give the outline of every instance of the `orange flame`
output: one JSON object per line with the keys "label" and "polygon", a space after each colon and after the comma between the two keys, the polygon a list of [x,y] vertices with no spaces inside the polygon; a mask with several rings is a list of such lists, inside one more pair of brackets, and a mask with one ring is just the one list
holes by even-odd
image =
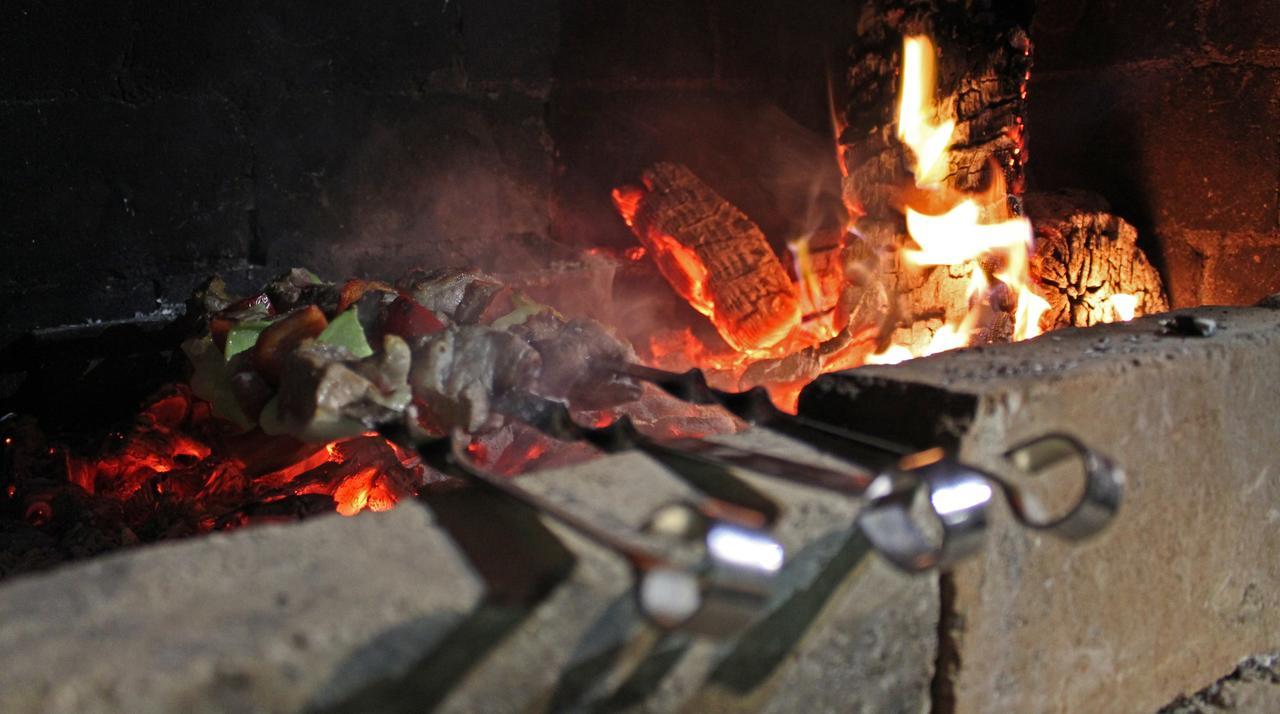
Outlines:
{"label": "orange flame", "polygon": [[365,510],[385,510],[416,490],[424,472],[416,454],[410,454],[374,432],[321,445],[305,445],[286,437],[270,437],[257,432],[237,433],[212,416],[206,404],[193,396],[187,388],[179,386],[146,406],[131,431],[114,435],[104,452],[88,457],[63,452],[67,480],[94,497],[135,504],[128,513],[142,525],[155,513],[169,520],[179,514],[205,531],[244,523],[235,514],[291,496],[326,495],[333,499],[335,511],[350,516]]}
{"label": "orange flame", "polygon": [[[889,343],[873,354],[882,326],[848,324],[847,286],[865,278],[843,261],[847,240],[856,235],[853,228],[865,212],[852,192],[843,192],[849,219],[841,239],[820,244],[811,235],[788,241],[801,317],[799,327],[765,349],[745,349],[726,339],[733,349],[727,353],[707,346],[688,329],[650,335],[650,362],[668,369],[702,368],[717,387],[740,390],[762,382],[780,408],[793,408],[799,392],[815,374],[869,364],[888,364],[966,346],[981,339],[1025,340],[1039,335],[1049,304],[1034,291],[1029,261],[1033,238],[1031,222],[1011,210],[1004,169],[992,158],[989,187],[980,192],[960,192],[950,184],[956,128],[957,97],[936,97],[934,44],[925,36],[904,37],[900,93],[897,101],[896,136],[906,149],[914,180],[899,193],[909,240],[897,257],[903,265],[939,279],[945,309],[945,317],[917,321],[911,330],[899,330]],[[701,313],[711,316],[715,306],[699,288],[706,281],[706,268],[675,241],[648,235],[649,252],[664,270],[682,274],[682,280],[669,279],[676,291]],[[615,190],[613,200],[628,226],[634,226],[644,193],[636,186]],[[841,138],[845,128],[837,111],[834,89],[828,76],[828,104],[841,176],[850,176]],[[1136,296],[1114,295],[1108,299],[1110,313],[1118,320],[1132,319],[1140,302]],[[1014,142],[1012,165],[1024,160],[1021,117],[1006,133]],[[968,281],[963,294],[944,282],[951,280]]]}

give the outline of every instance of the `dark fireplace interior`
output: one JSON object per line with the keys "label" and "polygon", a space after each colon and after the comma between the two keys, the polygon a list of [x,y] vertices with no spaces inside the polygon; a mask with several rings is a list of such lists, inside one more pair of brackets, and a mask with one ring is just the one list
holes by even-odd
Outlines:
{"label": "dark fireplace interior", "polygon": [[[579,255],[585,247],[621,250],[635,243],[609,205],[608,191],[659,158],[686,162],[775,237],[801,231],[840,190],[831,152],[827,84],[861,12],[856,3],[753,3],[744,7],[715,3],[445,3],[302,10],[276,5],[15,3],[5,10],[3,57],[5,242],[9,251],[0,280],[5,333],[146,314],[177,304],[209,273],[258,276],[301,264],[333,277],[379,275],[408,265],[469,263],[496,270]],[[1101,194],[1132,224],[1165,278],[1174,306],[1250,303],[1280,287],[1274,39],[1266,2],[1168,3],[1037,2],[1032,35],[1036,47],[1029,91],[1029,186],[1033,188],[1084,188]]]}
{"label": "dark fireplace interior", "polygon": [[[594,320],[629,346],[631,361],[675,371],[698,366],[731,393],[763,384],[783,411],[880,430],[912,447],[960,448],[961,436],[943,431],[978,398],[945,396],[922,406],[891,391],[858,397],[884,415],[846,413],[800,391],[823,374],[882,361],[905,341],[907,358],[958,321],[944,302],[960,300],[973,345],[1026,339],[1013,282],[974,302],[967,281],[1013,268],[989,261],[950,276],[939,303],[870,339],[855,360],[820,362],[845,328],[787,352],[740,336],[747,328],[707,314],[667,273],[626,190],[653,190],[654,167],[677,165],[722,203],[730,224],[744,213],[796,285],[853,274],[822,255],[846,254],[849,240],[897,231],[925,188],[922,169],[880,161],[894,110],[904,18],[941,8],[939,78],[965,110],[955,37],[998,35],[1000,72],[1030,66],[1020,85],[970,88],[1005,125],[982,140],[953,142],[954,154],[999,146],[968,169],[980,175],[949,199],[982,195],[1007,222],[1029,216],[1041,243],[1066,233],[1070,219],[1040,219],[1070,200],[1078,215],[1107,216],[1109,236],[1129,236],[1124,274],[1146,289],[1136,315],[1213,306],[1254,306],[1280,290],[1280,11],[1270,0],[890,0],[794,2],[509,0],[331,4],[111,0],[83,3],[13,0],[0,11],[0,198],[6,259],[0,263],[0,513],[0,582],[135,545],[338,511],[349,516],[419,496],[466,552],[476,545],[449,520],[469,498],[456,473],[440,477],[387,432],[280,442],[253,418],[250,438],[230,430],[190,377],[196,358],[178,346],[238,304],[202,314],[194,294],[218,274],[234,296],[251,296],[290,268],[304,267],[344,289],[340,312],[384,288],[418,268],[479,270],[568,320]],[[502,477],[582,463],[598,455],[581,431],[632,419],[648,437],[698,438],[741,431],[753,419],[658,393],[649,378],[635,407],[565,400],[580,428],[569,447],[526,427],[475,434],[466,451]],[[954,632],[965,583],[943,574],[928,699],[941,711],[958,711],[945,666],[960,661]],[[166,476],[195,470],[211,451],[257,460],[253,503],[225,501],[219,483]],[[1064,284],[1049,329],[1124,320],[1111,283],[1097,300]],[[628,685],[648,696],[671,665],[652,654]],[[802,296],[795,321],[867,308]],[[1216,327],[1184,314],[1160,334],[1210,336]],[[857,191],[911,176],[918,181],[884,195]],[[896,289],[920,302],[923,282],[894,277]],[[1047,282],[1049,259],[1032,252],[1031,279]],[[736,483],[714,497],[756,499],[756,491]],[[760,361],[723,367],[718,360],[731,351]],[[928,434],[901,426],[928,411]],[[102,485],[107,474],[121,475],[122,497]],[[338,322],[327,308],[311,338]]]}

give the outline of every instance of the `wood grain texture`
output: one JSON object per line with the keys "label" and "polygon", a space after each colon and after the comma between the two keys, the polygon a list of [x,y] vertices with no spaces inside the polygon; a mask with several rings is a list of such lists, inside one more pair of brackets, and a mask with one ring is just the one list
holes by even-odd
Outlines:
{"label": "wood grain texture", "polygon": [[653,255],[665,277],[679,293],[710,318],[726,341],[736,349],[764,348],[777,343],[797,325],[801,314],[794,284],[758,226],[684,166],[672,163],[658,163],[643,172],[644,194],[640,195],[630,227]]}
{"label": "wood grain texture", "polygon": [[1086,193],[1029,194],[1026,205],[1036,231],[1036,245],[1031,261],[1031,272],[1037,279],[1036,291],[1049,302],[1050,308],[1041,319],[1041,326],[1046,329],[1074,326],[1086,326],[1115,320],[1117,316],[1112,297],[1119,293],[1136,297],[1136,316],[1169,310],[1161,277],[1138,245],[1138,235],[1135,227],[1110,212],[1104,200]]}

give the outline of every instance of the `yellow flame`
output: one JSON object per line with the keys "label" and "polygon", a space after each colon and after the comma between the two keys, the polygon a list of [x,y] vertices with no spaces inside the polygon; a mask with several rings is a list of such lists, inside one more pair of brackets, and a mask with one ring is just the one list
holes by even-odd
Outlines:
{"label": "yellow flame", "polygon": [[934,99],[934,46],[926,36],[905,37],[903,51],[902,82],[897,131],[897,137],[913,151],[915,162],[913,169],[917,186],[925,187],[939,184],[946,176],[949,168],[947,152],[955,126],[955,119],[948,119],[936,125],[933,120],[937,112],[937,105]]}
{"label": "yellow flame", "polygon": [[1137,296],[1130,294],[1118,293],[1110,296],[1108,301],[1114,315],[1114,319],[1120,321],[1131,321],[1135,316],[1139,300]]}
{"label": "yellow flame", "polygon": [[903,345],[895,344],[889,346],[882,352],[867,356],[865,360],[865,364],[880,365],[888,365],[895,364],[915,358],[916,356],[909,348]]}
{"label": "yellow flame", "polygon": [[794,265],[798,275],[798,284],[802,313],[808,313],[815,310],[820,301],[821,285],[813,267],[810,246],[810,236],[803,236],[787,243],[788,249],[792,255]]}
{"label": "yellow flame", "polygon": [[1018,341],[1032,338],[1039,335],[1043,332],[1039,324],[1040,319],[1050,306],[1045,300],[1028,289],[1025,284],[1018,287],[1018,303],[1015,315],[1015,327],[1012,339]]}
{"label": "yellow flame", "polygon": [[[922,250],[904,250],[904,258],[918,265],[957,265],[976,258],[990,251],[1000,249],[1011,249],[1023,246],[1031,239],[1031,225],[1026,219],[1018,218],[990,225],[979,224],[980,210],[974,200],[964,200],[942,216],[930,216],[919,213],[910,208],[906,209],[907,231]],[[1025,250],[1022,259],[1025,264]]]}

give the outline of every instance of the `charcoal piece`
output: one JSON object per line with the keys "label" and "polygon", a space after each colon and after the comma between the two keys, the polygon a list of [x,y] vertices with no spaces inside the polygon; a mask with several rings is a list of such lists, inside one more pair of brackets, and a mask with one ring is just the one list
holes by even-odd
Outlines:
{"label": "charcoal piece", "polygon": [[683,165],[661,162],[642,173],[643,187],[622,187],[614,192],[614,201],[639,240],[649,249],[665,278],[682,297],[711,320],[722,337],[735,349],[765,348],[780,342],[800,321],[800,307],[794,284],[758,226]]}
{"label": "charcoal piece", "polygon": [[239,509],[219,516],[214,522],[214,530],[226,530],[247,526],[291,522],[334,511],[334,498],[328,494],[318,494],[291,494],[271,501],[251,503]]}
{"label": "charcoal piece", "polygon": [[541,362],[538,353],[524,341],[508,332],[485,327],[455,325],[435,334],[418,339],[413,347],[412,366],[409,377],[413,395],[423,402],[434,425],[443,430],[460,428],[471,433],[480,433],[502,426],[503,418],[491,410],[492,395],[511,389],[530,389],[536,381]]}
{"label": "charcoal piece", "polygon": [[767,384],[784,384],[809,381],[817,377],[821,372],[822,364],[817,348],[810,347],[799,350],[781,358],[760,360],[750,365],[745,371],[741,379],[741,386],[746,387]]}
{"label": "charcoal piece", "polygon": [[602,409],[638,399],[642,389],[636,380],[601,368],[605,363],[636,362],[634,350],[610,334],[598,322],[577,318],[567,323],[553,336],[534,341],[532,345],[542,358],[538,382],[539,390],[546,396],[566,399],[573,408],[588,410]]}

